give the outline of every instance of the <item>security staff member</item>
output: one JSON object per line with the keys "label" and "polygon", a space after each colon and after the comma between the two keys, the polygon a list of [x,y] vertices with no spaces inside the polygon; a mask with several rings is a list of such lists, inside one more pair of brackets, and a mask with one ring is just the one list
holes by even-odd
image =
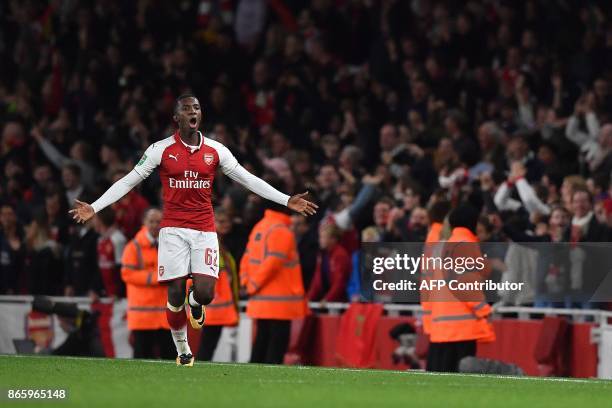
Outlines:
{"label": "security staff member", "polygon": [[[427,362],[427,371],[457,372],[459,364],[462,358],[475,355],[477,341],[493,341],[495,337],[492,326],[487,318],[491,313],[491,308],[485,300],[484,294],[480,291],[451,292],[447,286],[430,292],[431,321],[430,326],[430,345]],[[461,204],[450,213],[449,218],[451,229],[451,234],[445,245],[443,256],[462,257],[471,257],[475,259],[482,256],[478,244],[478,239],[475,233],[478,217],[478,211],[468,204]],[[479,281],[487,272],[488,267],[485,262],[485,269],[481,271],[467,271],[460,275],[450,271],[450,277],[448,272],[434,271],[434,279],[457,279],[461,281]]]}
{"label": "security staff member", "polygon": [[[301,268],[297,251],[295,235],[290,227],[291,219],[285,207],[272,203],[265,212],[263,218],[255,226],[250,234],[246,249],[240,264],[241,283],[249,297],[246,312],[248,316],[256,320],[256,335],[250,361],[256,363],[281,364],[289,344],[291,320],[304,317],[307,313],[308,309],[303,286]],[[271,183],[275,186],[281,182]]]}
{"label": "security staff member", "polygon": [[[440,249],[444,246],[442,242],[448,236],[443,236],[444,221],[450,209],[450,203],[447,201],[438,201],[432,205],[429,211],[429,218],[431,221],[430,227],[426,238],[423,253],[425,257],[434,256],[439,256]],[[423,310],[422,319],[421,318],[423,332],[429,336],[431,317],[431,302],[428,301],[429,294],[429,290],[420,289],[420,303]],[[430,281],[435,271],[423,269],[421,272],[421,281]]]}
{"label": "security staff member", "polygon": [[121,276],[126,285],[128,305],[127,318],[128,328],[133,335],[134,358],[154,358],[175,359],[174,345],[172,339],[166,317],[166,308],[167,288],[157,282],[157,242],[162,214],[158,209],[149,209],[144,216],[143,226],[133,239],[126,246],[123,253],[122,261]]}

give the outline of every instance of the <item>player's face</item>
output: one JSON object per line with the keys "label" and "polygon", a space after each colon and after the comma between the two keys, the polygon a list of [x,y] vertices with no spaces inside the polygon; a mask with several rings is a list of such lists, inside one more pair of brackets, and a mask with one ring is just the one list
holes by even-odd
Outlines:
{"label": "player's face", "polygon": [[190,98],[181,99],[176,113],[175,114],[175,120],[178,124],[180,129],[188,129],[192,131],[198,130],[200,125],[202,116],[200,103],[197,98]]}

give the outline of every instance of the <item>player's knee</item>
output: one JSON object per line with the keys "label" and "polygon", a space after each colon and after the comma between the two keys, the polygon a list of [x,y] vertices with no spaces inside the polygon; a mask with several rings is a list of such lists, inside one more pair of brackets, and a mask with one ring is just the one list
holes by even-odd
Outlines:
{"label": "player's knee", "polygon": [[196,288],[196,291],[194,291],[194,297],[197,302],[202,305],[207,305],[211,303],[214,297],[214,287],[199,287],[201,288]]}
{"label": "player's knee", "polygon": [[175,284],[175,282],[168,285],[168,302],[172,305],[177,307],[183,305],[185,301],[185,291],[184,287],[179,284]]}

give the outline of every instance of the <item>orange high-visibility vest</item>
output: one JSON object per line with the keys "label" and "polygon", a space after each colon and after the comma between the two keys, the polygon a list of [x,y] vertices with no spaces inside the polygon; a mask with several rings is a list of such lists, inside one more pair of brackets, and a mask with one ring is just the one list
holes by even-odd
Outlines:
{"label": "orange high-visibility vest", "polygon": [[241,284],[246,287],[249,296],[246,313],[253,318],[286,320],[304,317],[309,312],[305,296],[295,237],[294,233],[289,227],[291,221],[289,215],[276,211],[266,210],[263,219],[259,221],[251,231],[245,253],[241,259],[240,268]]}
{"label": "orange high-visibility vest", "polygon": [[[221,245],[219,249],[220,256],[219,259],[219,275],[215,287],[215,295],[213,300],[210,304],[206,306],[206,313],[205,326],[236,326],[239,320],[237,303],[238,279],[235,262],[233,256]],[[188,281],[187,290],[192,284],[192,280]]]}
{"label": "orange high-visibility vest", "polygon": [[[483,291],[467,291],[459,293],[452,293],[447,287],[435,291],[435,295],[439,300],[430,302],[431,310],[430,338],[431,342],[449,342],[473,340],[491,341],[495,339],[493,328],[487,318],[491,313],[491,306],[486,302]],[[477,257],[482,255],[477,245],[457,245],[457,243],[478,243],[478,238],[469,230],[463,227],[453,228],[450,237],[445,245],[445,257],[448,253],[454,257]],[[481,280],[482,274],[475,272],[467,272],[462,275],[457,275],[462,282]],[[443,275],[436,269],[434,279],[445,279]],[[447,301],[454,298],[460,299],[455,301]],[[464,295],[467,300],[460,300]]]}
{"label": "orange high-visibility vest", "polygon": [[[431,225],[425,241],[424,251],[423,253],[425,257],[433,256],[437,256],[436,244],[441,245],[440,240],[443,227],[443,223],[434,222]],[[420,291],[420,301],[423,311],[422,318],[423,332],[429,334],[431,318],[431,302],[428,301],[429,291],[422,289]],[[430,281],[433,276],[434,272],[427,270],[421,270],[421,281]]]}
{"label": "orange high-visibility vest", "polygon": [[143,227],[125,247],[122,258],[121,278],[126,284],[128,306],[127,317],[128,329],[133,330],[146,330],[169,329],[166,317],[167,287],[159,284],[157,280],[157,262],[158,252],[157,247],[153,245],[149,239],[147,229]]}

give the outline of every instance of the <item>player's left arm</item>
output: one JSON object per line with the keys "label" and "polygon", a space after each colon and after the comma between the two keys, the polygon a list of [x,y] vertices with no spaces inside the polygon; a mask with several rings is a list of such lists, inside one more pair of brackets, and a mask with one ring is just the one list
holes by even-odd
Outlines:
{"label": "player's left arm", "polygon": [[251,191],[266,199],[288,207],[293,210],[305,216],[316,214],[317,205],[303,198],[309,193],[307,192],[290,196],[279,191],[265,181],[249,172],[241,166],[231,152],[224,146],[217,142],[216,146],[219,156],[219,164],[224,174]]}

